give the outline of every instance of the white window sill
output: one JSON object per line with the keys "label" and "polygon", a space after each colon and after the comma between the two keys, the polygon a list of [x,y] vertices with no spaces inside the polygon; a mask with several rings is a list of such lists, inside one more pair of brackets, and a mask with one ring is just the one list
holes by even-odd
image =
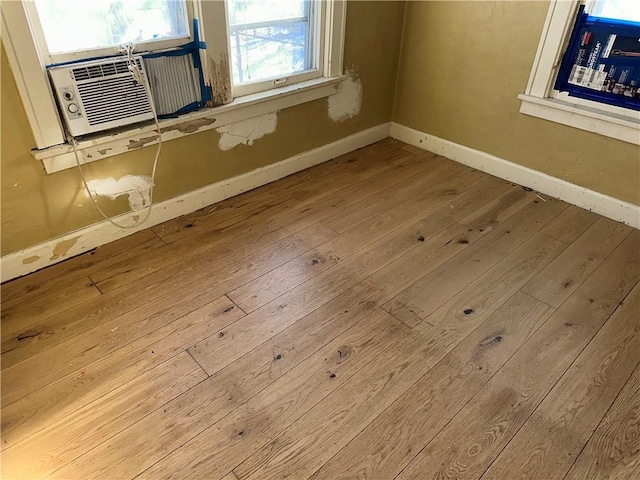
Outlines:
{"label": "white window sill", "polygon": [[623,115],[582,105],[575,104],[561,100],[548,98],[541,98],[529,95],[522,94],[517,97],[522,100],[520,112],[525,114],[588,131],[637,145],[640,145],[640,112],[630,110],[628,115]]}
{"label": "white window sill", "polygon": [[[321,78],[238,98],[228,104],[212,108],[206,108],[174,118],[159,120],[163,142],[270,113],[332,95],[338,91],[340,83],[344,80],[345,76],[330,78]],[[151,123],[124,130],[86,137],[78,142],[78,151],[80,163],[88,163],[158,143],[155,124]],[[66,143],[43,149],[35,149],[31,151],[35,159],[42,161],[47,174],[75,167],[76,162],[72,146]]]}

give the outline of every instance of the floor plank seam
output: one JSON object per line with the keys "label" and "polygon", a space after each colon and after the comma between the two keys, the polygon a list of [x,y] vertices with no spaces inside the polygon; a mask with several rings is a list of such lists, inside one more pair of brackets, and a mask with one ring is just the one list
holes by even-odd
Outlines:
{"label": "floor plank seam", "polygon": [[[207,377],[211,377],[211,376],[189,351],[189,348],[182,350],[187,353],[192,360],[194,361]],[[202,382],[197,382],[200,383]]]}
{"label": "floor plank seam", "polygon": [[102,291],[96,282],[95,283],[89,274],[87,277],[91,283],[93,287],[95,287],[101,295],[104,295],[106,293]]}
{"label": "floor plank seam", "polygon": [[[415,312],[405,305],[402,305],[409,310],[417,316],[421,318],[421,321],[412,326],[406,323],[396,316],[386,308],[383,306],[379,307],[399,322],[404,325],[411,329],[413,329],[419,325],[424,324],[431,326],[429,327],[434,327],[434,325],[427,321]],[[440,307],[439,305],[438,308]]]}

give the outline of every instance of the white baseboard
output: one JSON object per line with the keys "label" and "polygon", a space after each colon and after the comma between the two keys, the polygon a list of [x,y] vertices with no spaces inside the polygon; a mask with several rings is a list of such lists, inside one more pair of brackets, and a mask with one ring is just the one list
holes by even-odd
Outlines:
{"label": "white baseboard", "polygon": [[391,123],[391,137],[425,150],[435,153],[473,168],[518,184],[529,187],[539,192],[564,201],[634,227],[640,230],[640,207],[589,189],[497,157],[468,147],[421,132],[396,123]]}
{"label": "white baseboard", "polygon": [[[389,137],[390,123],[385,123],[357,133],[334,142],[281,161],[205,187],[154,205],[149,218],[142,226],[128,230],[120,229],[104,221],[2,257],[1,262],[1,278],[3,282],[35,271],[85,252],[102,245],[158,224],[266,184]],[[121,224],[131,224],[133,215],[140,215],[140,212],[130,212],[114,219]]]}

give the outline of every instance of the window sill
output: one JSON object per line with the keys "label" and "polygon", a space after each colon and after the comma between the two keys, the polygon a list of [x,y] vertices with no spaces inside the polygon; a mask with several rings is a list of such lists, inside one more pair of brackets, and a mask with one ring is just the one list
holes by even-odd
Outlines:
{"label": "window sill", "polygon": [[[315,79],[297,84],[237,98],[231,103],[216,107],[203,109],[174,118],[159,120],[163,142],[245,120],[329,96],[337,92],[345,76]],[[78,151],[80,163],[88,163],[156,144],[157,140],[155,124],[151,123],[124,130],[84,138],[78,142]],[[35,159],[42,161],[47,173],[52,173],[75,167],[76,162],[72,146],[67,143],[43,149],[35,149],[31,151]]]}
{"label": "window sill", "polygon": [[629,116],[621,115],[603,110],[575,104],[556,99],[543,98],[522,94],[517,97],[522,101],[520,112],[525,114],[588,131],[637,145],[640,145],[640,112],[631,111]]}

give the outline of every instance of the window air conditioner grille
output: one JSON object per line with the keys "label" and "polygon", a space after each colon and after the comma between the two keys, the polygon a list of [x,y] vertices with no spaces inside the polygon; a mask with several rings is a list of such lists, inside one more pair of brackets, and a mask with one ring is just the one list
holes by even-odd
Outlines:
{"label": "window air conditioner grille", "polygon": [[[127,61],[116,61],[94,65],[80,67],[72,69],[74,80],[79,81],[104,77],[128,72],[128,66]],[[140,67],[140,60],[136,58],[136,61]]]}
{"label": "window air conditioner grille", "polygon": [[79,95],[84,107],[88,123],[92,126],[104,123],[123,119],[138,115],[152,112],[145,87],[134,82],[130,75],[117,76],[100,80],[95,80],[85,83],[79,83],[77,87]]}

